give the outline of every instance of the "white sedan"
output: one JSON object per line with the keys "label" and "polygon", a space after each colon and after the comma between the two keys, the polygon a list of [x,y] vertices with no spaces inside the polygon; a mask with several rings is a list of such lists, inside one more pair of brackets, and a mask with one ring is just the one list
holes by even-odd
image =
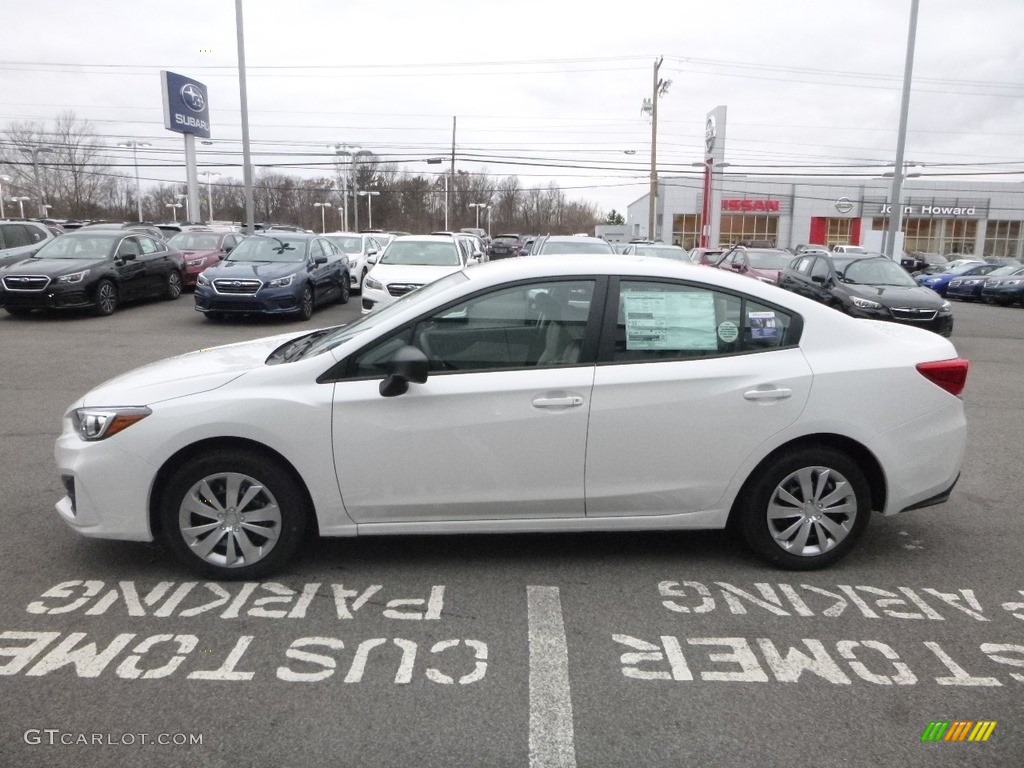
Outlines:
{"label": "white sedan", "polygon": [[[56,505],[61,518],[85,536],[146,541],[161,537],[182,560],[210,578],[254,579],[281,569],[311,528],[323,535],[702,529],[738,528],[755,551],[782,568],[807,569],[828,565],[851,551],[873,510],[890,515],[946,501],[960,473],[966,439],[962,391],[969,367],[947,339],[920,329],[856,319],[757,280],[658,258],[553,256],[541,259],[508,259],[453,273],[345,327],[292,334],[198,351],[138,369],[97,387],[68,410],[54,456],[67,494]],[[451,472],[453,457],[474,456],[473,472]],[[388,461],[364,462],[365,455],[388,456]]]}
{"label": "white sedan", "polygon": [[461,247],[456,238],[450,235],[428,235],[424,236],[403,236],[395,238],[376,259],[364,281],[362,297],[362,313],[368,313],[394,301],[409,292],[467,266],[479,264],[479,257],[470,256],[468,250]]}

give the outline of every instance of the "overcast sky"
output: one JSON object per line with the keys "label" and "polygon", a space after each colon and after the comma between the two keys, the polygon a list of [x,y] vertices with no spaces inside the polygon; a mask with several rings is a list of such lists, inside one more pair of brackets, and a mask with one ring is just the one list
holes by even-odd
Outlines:
{"label": "overcast sky", "polygon": [[[244,1],[251,139],[255,163],[311,177],[334,158],[329,146],[340,142],[368,149],[414,173],[436,173],[442,169],[423,160],[451,153],[452,115],[457,116],[457,169],[501,175],[517,174],[526,188],[557,181],[570,197],[621,211],[646,190],[650,158],[650,121],[639,108],[652,89],[652,63],[664,55],[660,76],[673,82],[659,106],[658,164],[662,175],[697,172],[689,164],[701,161],[705,114],[718,105],[728,106],[726,153],[731,172],[830,173],[828,166],[859,166],[834,172],[872,174],[894,159],[911,0],[861,0],[855,3],[802,0],[708,2],[635,0],[627,3],[519,0],[507,3],[455,0],[352,3],[336,0]],[[30,4],[0,0],[0,125],[27,119],[51,120],[61,109],[71,109],[113,144],[131,137],[154,145],[140,154],[140,164],[183,164],[182,137],[163,128],[159,71],[165,68],[198,79],[209,86],[214,145],[201,147],[200,164],[241,179],[241,140],[235,14],[233,0],[184,0],[160,4],[135,0],[36,0]],[[924,164],[924,173],[1024,173],[1024,0],[920,0],[906,159]],[[142,180],[184,181],[184,169],[142,168]],[[130,164],[130,150],[115,150],[115,162]],[[1023,175],[985,176],[1014,182]]]}

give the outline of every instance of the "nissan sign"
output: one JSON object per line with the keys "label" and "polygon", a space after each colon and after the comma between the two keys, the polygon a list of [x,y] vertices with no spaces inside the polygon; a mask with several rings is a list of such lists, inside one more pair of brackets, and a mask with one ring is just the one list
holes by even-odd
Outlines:
{"label": "nissan sign", "polygon": [[165,128],[172,131],[207,138],[211,136],[208,95],[206,86],[195,80],[163,69],[160,74],[162,87]]}

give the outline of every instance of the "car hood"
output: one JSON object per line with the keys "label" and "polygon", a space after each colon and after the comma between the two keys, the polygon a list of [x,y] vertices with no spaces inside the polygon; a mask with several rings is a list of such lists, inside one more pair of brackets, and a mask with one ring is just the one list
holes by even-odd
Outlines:
{"label": "car hood", "polygon": [[748,267],[747,276],[769,281],[773,284],[777,282],[782,271],[781,269],[767,269]]}
{"label": "car hood", "polygon": [[209,280],[220,279],[260,279],[264,281],[275,279],[299,272],[304,268],[304,262],[256,262],[234,261],[223,261],[218,264],[213,265],[203,273]]}
{"label": "car hood", "polygon": [[39,275],[56,276],[73,273],[102,265],[107,260],[103,258],[65,259],[46,259],[29,258],[6,267],[3,275]]}
{"label": "car hood", "polygon": [[1000,285],[1012,281],[1019,281],[1024,280],[1024,274],[1020,275],[1007,275],[992,277],[981,275],[962,279],[976,279],[981,281],[990,286],[993,285]]}
{"label": "car hood", "polygon": [[184,250],[180,251],[183,257],[193,259],[198,257],[207,258],[211,256],[217,256],[221,255],[222,251],[218,249],[209,249],[205,250]]}
{"label": "car hood", "polygon": [[83,400],[84,406],[142,406],[212,390],[224,385],[251,370],[262,367],[270,353],[288,340],[302,334],[291,333],[201,350],[162,360],[133,370],[105,382],[88,393]]}
{"label": "car hood", "polygon": [[369,274],[377,280],[385,284],[402,283],[427,284],[447,275],[461,270],[462,266],[432,266],[424,265],[376,264]]}
{"label": "car hood", "polygon": [[943,305],[944,300],[929,288],[922,286],[886,286],[856,285],[844,284],[844,288],[852,295],[876,301],[891,307],[915,307],[933,309],[937,309]]}

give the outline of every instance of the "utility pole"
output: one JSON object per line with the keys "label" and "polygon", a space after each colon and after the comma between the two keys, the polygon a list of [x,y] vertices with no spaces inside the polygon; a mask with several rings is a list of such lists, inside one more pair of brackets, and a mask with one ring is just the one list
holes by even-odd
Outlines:
{"label": "utility pole", "polygon": [[452,143],[450,172],[451,182],[446,185],[445,196],[446,219],[445,224],[446,232],[449,228],[448,211],[452,210],[450,202],[450,195],[454,196],[455,168],[456,125],[457,118],[453,115]]}
{"label": "utility pole", "polygon": [[901,255],[895,253],[897,233],[901,230],[903,208],[902,199],[902,184],[905,171],[904,156],[915,44],[919,0],[911,0],[911,11],[905,65],[895,164],[893,172],[893,180],[890,198],[890,209],[888,226],[883,248],[884,254],[890,258],[898,261]]}
{"label": "utility pole", "polygon": [[650,114],[652,122],[649,205],[648,240],[654,240],[656,235],[656,208],[658,187],[657,166],[657,135],[658,113],[658,101],[661,96],[665,95],[672,81],[659,79],[659,71],[664,57],[660,57],[654,62],[652,96],[650,100],[645,99],[641,109],[641,114]]}
{"label": "utility pole", "polygon": [[255,230],[255,218],[254,201],[248,114],[243,14],[242,7],[242,0],[235,0],[236,20],[237,51],[239,74],[239,83],[243,156],[243,176],[246,217],[246,234],[253,234]]}

